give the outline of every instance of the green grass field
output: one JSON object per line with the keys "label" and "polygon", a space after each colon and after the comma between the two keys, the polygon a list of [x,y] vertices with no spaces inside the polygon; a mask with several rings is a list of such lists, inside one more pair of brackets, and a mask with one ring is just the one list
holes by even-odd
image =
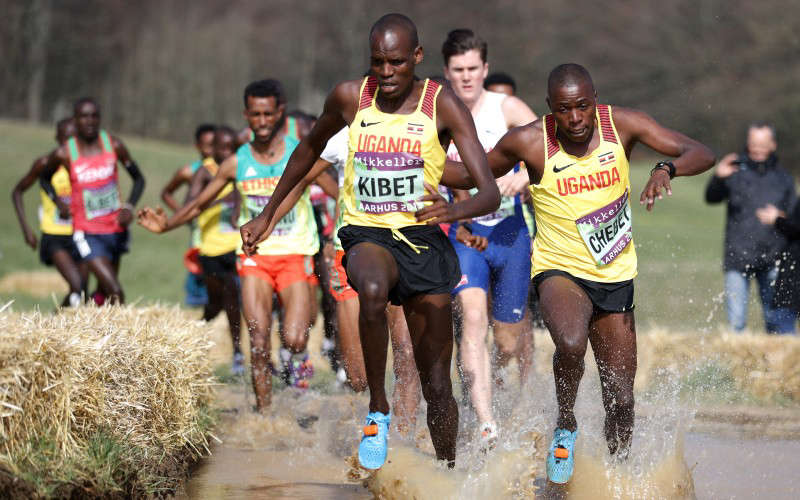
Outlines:
{"label": "green grass field", "polygon": [[[721,260],[724,208],[720,206],[710,207],[703,202],[703,191],[710,173],[698,177],[677,179],[674,183],[673,196],[660,202],[651,214],[636,204],[634,210],[635,241],[639,258],[639,277],[636,282],[637,317],[640,329],[661,326],[680,331],[713,329],[724,323]],[[35,157],[54,148],[53,130],[18,122],[0,120],[0,183],[6,190],[0,220],[5,233],[0,245],[0,276],[19,270],[41,269],[37,254],[25,245],[10,200],[10,191]],[[188,239],[188,230],[178,230],[157,237],[138,227],[132,227],[131,253],[123,258],[121,279],[129,301],[140,300],[144,302],[158,301],[174,303],[183,300],[182,286],[185,273],[181,261]],[[192,146],[122,137],[146,176],[147,187],[141,204],[157,204],[159,191],[175,169],[196,158]],[[45,310],[53,307],[52,300],[33,297],[22,293],[0,294],[0,301],[14,299],[17,310],[39,306]],[[649,171],[649,164],[633,164],[633,197],[637,199]],[[38,193],[33,187],[24,197],[29,220],[35,226]],[[750,325],[754,328],[763,328],[759,309],[751,299]],[[128,194],[130,184],[126,174],[121,172],[123,195]]]}

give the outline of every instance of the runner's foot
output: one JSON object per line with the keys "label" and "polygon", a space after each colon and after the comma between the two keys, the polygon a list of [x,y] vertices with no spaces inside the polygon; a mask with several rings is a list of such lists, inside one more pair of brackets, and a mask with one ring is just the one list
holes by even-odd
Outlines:
{"label": "runner's foot", "polygon": [[370,412],[367,416],[362,439],[359,446],[358,457],[360,465],[365,468],[374,470],[380,468],[385,463],[387,452],[387,447],[388,433],[391,415],[378,412]]}
{"label": "runner's foot", "polygon": [[554,433],[554,437],[549,450],[546,464],[547,472],[547,476],[550,481],[557,484],[564,484],[568,482],[573,474],[574,466],[574,449],[575,441],[578,435],[578,431],[571,432],[565,429],[556,429]]}

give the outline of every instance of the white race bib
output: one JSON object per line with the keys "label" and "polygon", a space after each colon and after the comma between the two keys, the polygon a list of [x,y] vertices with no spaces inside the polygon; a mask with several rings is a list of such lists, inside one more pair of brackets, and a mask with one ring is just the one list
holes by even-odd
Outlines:
{"label": "white race bib", "polygon": [[620,255],[632,240],[632,223],[631,210],[629,204],[629,194],[627,190],[621,197],[609,204],[576,220],[577,229],[598,267],[607,265]]}

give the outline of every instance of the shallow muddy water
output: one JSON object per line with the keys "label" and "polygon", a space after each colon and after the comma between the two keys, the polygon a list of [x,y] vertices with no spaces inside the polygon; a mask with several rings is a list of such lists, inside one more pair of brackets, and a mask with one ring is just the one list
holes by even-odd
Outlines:
{"label": "shallow muddy water", "polygon": [[[447,470],[435,462],[425,422],[425,408],[422,402],[413,436],[403,438],[392,428],[388,461],[380,471],[371,475],[353,465],[368,399],[330,383],[308,391],[276,390],[270,411],[263,417],[252,412],[254,401],[248,378],[222,387],[218,395],[223,417],[217,435],[222,441],[194,472],[180,497],[193,499],[364,498],[474,499],[479,498],[696,498],[701,499],[766,497],[777,499],[800,497],[800,410],[745,407],[699,408],[682,400],[680,382],[668,380],[637,392],[636,424],[631,455],[625,464],[612,464],[602,437],[603,415],[596,367],[588,361],[575,408],[580,427],[574,476],[567,488],[556,487],[544,481],[544,458],[555,418],[555,401],[546,338],[537,352],[534,375],[521,392],[515,373],[510,373],[504,390],[495,395],[494,407],[500,424],[499,446],[487,456],[476,449],[476,421],[468,405],[460,398],[457,373],[452,371],[461,413],[456,470]],[[322,368],[326,363],[315,356],[315,365]],[[312,356],[318,351],[312,334]]]}

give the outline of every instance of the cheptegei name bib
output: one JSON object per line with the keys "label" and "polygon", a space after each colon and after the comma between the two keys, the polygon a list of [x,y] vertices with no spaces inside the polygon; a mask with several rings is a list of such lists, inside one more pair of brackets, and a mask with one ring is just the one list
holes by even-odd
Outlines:
{"label": "cheptegei name bib", "polygon": [[[265,195],[246,195],[245,206],[248,213],[248,218],[252,220],[261,213],[265,206],[269,203],[271,196]],[[280,236],[289,234],[293,229],[297,217],[295,206],[276,223],[272,234]]]}
{"label": "cheptegei name bib", "polygon": [[632,242],[632,224],[631,209],[629,203],[629,194],[627,190],[621,197],[609,204],[576,220],[577,229],[593,258],[598,266],[605,266],[612,262]]}
{"label": "cheptegei name bib", "polygon": [[379,214],[394,212],[415,212],[423,207],[423,203],[418,201],[424,194],[424,160],[414,154],[403,152],[356,152],[353,159],[354,177],[354,192],[358,210],[366,213]]}

